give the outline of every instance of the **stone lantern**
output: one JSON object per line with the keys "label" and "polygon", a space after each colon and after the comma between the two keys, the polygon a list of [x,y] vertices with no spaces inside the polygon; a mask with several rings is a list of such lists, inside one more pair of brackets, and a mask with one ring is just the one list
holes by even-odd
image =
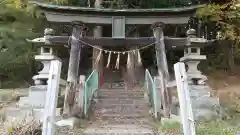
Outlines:
{"label": "stone lantern", "polygon": [[33,78],[35,85],[46,85],[47,83],[49,72],[51,60],[61,60],[56,56],[54,55],[54,51],[52,47],[48,45],[47,46],[48,40],[48,38],[52,36],[53,34],[53,30],[48,28],[46,28],[44,32],[44,35],[46,35],[42,38],[38,38],[31,41],[34,42],[40,42],[45,44],[41,46],[40,50],[40,54],[35,56],[35,60],[41,62],[43,66],[42,70],[38,72],[38,75],[33,76]]}
{"label": "stone lantern", "polygon": [[219,107],[219,102],[218,98],[212,96],[211,93],[211,89],[205,82],[208,78],[200,72],[198,68],[199,63],[203,60],[207,60],[205,55],[201,55],[201,50],[204,46],[209,45],[210,40],[209,42],[207,39],[199,38],[196,37],[196,31],[193,29],[191,29],[187,31],[187,40],[186,47],[184,51],[184,56],[179,60],[183,62],[188,66],[187,72],[189,84],[190,98],[192,103],[192,107],[195,121],[196,120],[203,119],[207,120],[211,119],[216,116],[217,116],[216,110],[213,108],[218,107]]}
{"label": "stone lantern", "polygon": [[[30,42],[37,43],[41,43],[45,44],[40,47],[40,54],[35,56],[35,60],[40,62],[44,65],[43,66],[42,70],[38,72],[38,75],[35,75],[33,78],[35,85],[36,86],[31,86],[29,89],[29,95],[26,97],[21,97],[19,101],[19,102],[16,103],[16,108],[11,108],[8,112],[7,118],[12,119],[12,118],[16,118],[20,120],[25,120],[26,116],[30,115],[36,119],[41,121],[43,120],[45,104],[46,100],[47,86],[48,88],[47,82],[49,75],[50,66],[51,60],[56,60],[56,59],[60,60],[57,56],[53,55],[55,54],[53,48],[49,45],[47,41],[49,37],[53,34],[53,30],[51,29],[45,29],[45,33],[44,31],[45,36],[42,38],[38,38],[31,40],[28,41]],[[56,115],[56,116],[60,116],[60,108],[57,108]]]}
{"label": "stone lantern", "polygon": [[190,84],[197,84],[204,83],[207,79],[207,77],[200,72],[198,68],[198,66],[201,61],[206,59],[206,57],[205,55],[201,55],[201,48],[208,42],[206,39],[200,38],[196,38],[196,31],[193,29],[191,29],[187,31],[187,44],[186,42],[187,48],[184,49],[184,55],[180,60],[180,61],[185,63],[186,64],[188,68],[187,72]]}

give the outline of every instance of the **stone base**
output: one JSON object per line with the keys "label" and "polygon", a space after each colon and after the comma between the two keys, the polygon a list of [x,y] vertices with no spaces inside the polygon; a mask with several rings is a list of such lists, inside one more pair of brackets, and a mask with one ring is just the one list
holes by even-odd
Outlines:
{"label": "stone base", "polygon": [[45,104],[47,89],[47,85],[41,85],[37,86],[31,86],[29,89],[29,93],[28,97],[21,97],[19,101],[16,105],[19,107],[30,107],[30,106],[34,108],[44,108]]}
{"label": "stone base", "polygon": [[[217,97],[212,97],[211,94],[211,89],[209,86],[203,85],[189,85],[190,96],[192,107],[194,118],[196,120],[210,120],[215,118],[219,115],[216,110],[220,105],[219,101]],[[178,99],[174,98],[173,99],[173,105],[171,110],[173,114],[180,116],[180,108]]]}
{"label": "stone base", "polygon": [[56,122],[55,124],[60,127],[67,127],[71,129],[78,128],[79,125],[80,127],[80,119],[73,117],[67,119],[63,119],[61,120]]}
{"label": "stone base", "polygon": [[192,105],[193,113],[195,121],[196,120],[209,120],[214,118],[218,116],[217,111],[216,113],[215,107],[220,106],[219,101],[217,97],[212,97],[211,94],[211,89],[209,86],[203,85],[189,85],[190,95],[190,97]]}
{"label": "stone base", "polygon": [[[29,88],[29,92],[28,97],[21,97],[19,101],[15,104],[17,105],[12,107],[7,108],[6,115],[6,120],[9,121],[15,120],[20,121],[22,121],[30,119],[32,120],[33,119],[38,120],[42,122],[44,114],[44,109],[46,100],[47,86],[48,85],[39,85],[37,86],[32,86]],[[59,119],[60,117],[61,108],[57,108],[56,113],[57,118]]]}
{"label": "stone base", "polygon": [[211,108],[215,106],[219,106],[219,101],[217,97],[212,97],[211,94],[211,88],[207,86],[201,85],[191,85],[189,86],[190,90],[190,94],[192,102],[192,107],[195,108]]}
{"label": "stone base", "polygon": [[178,115],[171,114],[170,116],[170,120],[169,118],[161,118],[161,124],[162,124],[165,125],[163,124],[174,123],[181,123],[181,117]]}
{"label": "stone base", "polygon": [[218,113],[213,109],[211,110],[212,109],[207,109],[202,108],[198,109],[193,109],[194,119],[194,120],[203,121],[207,121],[215,119],[218,117],[220,117]]}
{"label": "stone base", "polygon": [[[30,107],[20,108],[15,108],[11,107],[13,108],[8,108],[6,112],[5,119],[6,117],[5,121],[30,121],[34,119],[35,120],[40,120],[38,121],[43,122],[44,111],[43,107],[42,109],[35,109]],[[56,111],[56,119],[60,119],[61,118],[60,111],[61,113],[61,108],[57,108]]]}

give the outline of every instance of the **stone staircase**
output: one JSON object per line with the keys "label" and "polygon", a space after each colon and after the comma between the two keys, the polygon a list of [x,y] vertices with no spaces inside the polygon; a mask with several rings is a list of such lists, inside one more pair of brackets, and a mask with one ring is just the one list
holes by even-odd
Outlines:
{"label": "stone staircase", "polygon": [[151,126],[150,120],[150,116],[149,112],[150,108],[148,102],[144,97],[144,92],[136,90],[135,91],[131,90],[125,90],[123,85],[119,85],[118,87],[113,88],[113,87],[109,89],[109,87],[100,89],[99,91],[98,98],[94,101],[97,101],[92,105],[93,111],[93,116],[89,119],[91,119],[90,123],[84,132],[84,135],[104,135],[108,134],[115,135],[153,135],[155,134]]}

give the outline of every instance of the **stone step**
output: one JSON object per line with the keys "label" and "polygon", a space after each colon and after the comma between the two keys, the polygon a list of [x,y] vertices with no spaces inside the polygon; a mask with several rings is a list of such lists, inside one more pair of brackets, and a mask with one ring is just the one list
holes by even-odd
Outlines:
{"label": "stone step", "polygon": [[99,103],[106,104],[113,104],[117,105],[121,104],[125,104],[140,105],[144,104],[147,105],[148,104],[146,100],[142,99],[134,99],[136,100],[130,99],[99,99]]}
{"label": "stone step", "polygon": [[95,110],[104,109],[113,109],[121,107],[122,108],[136,108],[140,110],[148,110],[149,106],[148,108],[148,105],[144,104],[137,105],[127,104],[102,104],[98,103],[94,108]]}
{"label": "stone step", "polygon": [[98,111],[112,111],[116,112],[127,111],[131,112],[132,111],[147,111],[151,109],[147,106],[133,106],[127,105],[129,106],[125,105],[127,106],[122,105],[118,105],[116,106],[111,106],[103,107],[105,106],[100,107],[96,107],[95,110]]}
{"label": "stone step", "polygon": [[145,116],[149,114],[149,110],[140,111],[138,110],[129,110],[123,111],[125,110],[118,112],[119,111],[109,110],[102,110],[100,111],[95,111],[95,114],[98,115],[117,115],[121,116],[130,115],[144,115]]}
{"label": "stone step", "polygon": [[148,114],[103,114],[99,116],[98,117],[102,120],[112,120],[127,119],[138,119],[145,118],[149,116]]}
{"label": "stone step", "polygon": [[[149,120],[149,118],[147,119],[145,118],[143,119],[124,119],[112,120],[108,120],[106,123],[106,124],[113,125],[117,125],[121,124],[130,125],[132,124],[141,125],[139,126],[144,125],[150,125],[148,120]],[[104,122],[101,123],[105,124]]]}
{"label": "stone step", "polygon": [[117,89],[99,89],[100,92],[119,92],[132,93],[143,93],[146,91],[140,90],[127,90],[123,88],[117,88],[119,89],[115,88]]}
{"label": "stone step", "polygon": [[45,97],[40,98],[42,97],[34,97],[36,98],[32,97],[20,97],[20,100],[15,104],[19,107],[31,107],[29,106],[36,108],[40,107],[44,107],[45,103]]}
{"label": "stone step", "polygon": [[101,121],[101,122],[100,124],[98,120],[96,125],[96,123],[91,123],[93,124],[89,125],[89,129],[93,129],[94,128],[99,129],[97,128],[106,129],[114,129],[112,130],[117,129],[131,129],[129,130],[136,129],[141,129],[139,128],[148,129],[152,129],[150,125],[148,124],[111,124],[107,123],[110,121]]}
{"label": "stone step", "polygon": [[95,130],[97,131],[90,132],[88,131],[83,134],[84,135],[158,135],[156,134],[152,131],[147,132],[143,131],[134,130],[132,131],[127,130],[126,132],[119,130]]}
{"label": "stone step", "polygon": [[100,91],[98,96],[101,98],[105,98],[109,97],[114,98],[127,98],[125,97],[134,98],[142,98],[144,97],[144,93],[142,92],[112,92]]}
{"label": "stone step", "polygon": [[99,92],[127,92],[124,88],[114,89],[103,88],[99,89]]}
{"label": "stone step", "polygon": [[200,90],[211,91],[211,88],[209,86],[205,85],[189,85],[190,92],[192,90]]}
{"label": "stone step", "polygon": [[43,92],[41,91],[46,92],[47,90],[47,85],[36,85],[38,86],[33,86],[29,87],[29,94],[31,94],[33,92]]}
{"label": "stone step", "polygon": [[126,85],[122,82],[118,82],[114,83],[106,83],[101,86],[101,88],[105,88],[114,89],[123,89],[125,86]]}
{"label": "stone step", "polygon": [[[155,135],[155,134],[152,129],[145,128],[147,129],[141,128],[136,128],[132,129],[126,128],[118,128],[114,129],[110,128],[99,128],[95,129],[97,128],[89,129],[91,128],[84,130],[84,135]],[[128,126],[130,125],[125,125]]]}
{"label": "stone step", "polygon": [[131,96],[133,97],[129,96],[119,96],[115,95],[117,96],[98,96],[97,99],[99,100],[104,99],[108,99],[115,100],[113,99],[126,100],[144,100],[146,99],[142,96]]}

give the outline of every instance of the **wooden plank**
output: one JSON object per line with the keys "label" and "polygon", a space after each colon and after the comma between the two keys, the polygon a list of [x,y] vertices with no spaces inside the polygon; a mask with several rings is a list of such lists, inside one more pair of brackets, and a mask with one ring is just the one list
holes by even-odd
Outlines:
{"label": "wooden plank", "polygon": [[115,38],[125,38],[125,17],[123,16],[113,16],[112,19],[112,37]]}
{"label": "wooden plank", "polygon": [[55,133],[55,121],[57,102],[59,90],[60,77],[62,64],[61,62],[57,60],[52,60],[51,63],[49,75],[48,82],[48,87],[46,97],[46,102],[45,106],[43,124],[42,131],[42,135],[54,135]]}
{"label": "wooden plank", "polygon": [[155,47],[156,49],[156,56],[157,60],[158,72],[159,76],[162,76],[163,79],[161,83],[162,83],[163,87],[163,95],[161,95],[163,98],[163,106],[165,117],[170,117],[170,102],[171,98],[170,91],[167,90],[166,83],[167,83],[169,79],[169,75],[167,62],[165,50],[165,46],[164,39],[163,30],[164,24],[162,23],[156,23],[154,24],[153,25],[153,29],[154,35],[156,39]]}
{"label": "wooden plank", "polygon": [[80,22],[75,22],[77,23],[73,25],[73,28],[71,42],[71,46],[69,62],[68,72],[67,83],[65,99],[64,104],[64,114],[68,116],[71,115],[75,97],[76,87],[77,82],[78,78],[79,68],[80,59],[81,49],[81,44],[78,40],[79,38],[83,36],[83,24]]}
{"label": "wooden plank", "polygon": [[196,135],[195,127],[194,122],[193,113],[191,105],[190,95],[188,85],[187,72],[186,74],[185,64],[181,62],[174,64],[174,69],[176,81],[178,94],[180,107],[181,118],[183,126],[184,135]]}

